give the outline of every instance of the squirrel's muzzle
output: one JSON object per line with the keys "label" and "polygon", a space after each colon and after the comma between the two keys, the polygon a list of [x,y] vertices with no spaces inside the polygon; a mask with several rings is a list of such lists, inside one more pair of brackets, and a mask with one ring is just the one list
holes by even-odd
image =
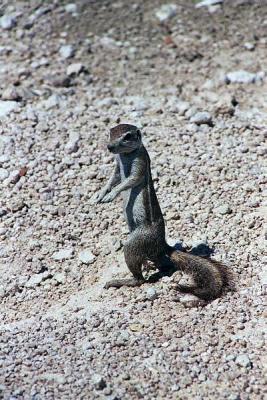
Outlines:
{"label": "squirrel's muzzle", "polygon": [[115,145],[113,144],[108,144],[107,146],[108,150],[112,152],[113,151],[115,150]]}

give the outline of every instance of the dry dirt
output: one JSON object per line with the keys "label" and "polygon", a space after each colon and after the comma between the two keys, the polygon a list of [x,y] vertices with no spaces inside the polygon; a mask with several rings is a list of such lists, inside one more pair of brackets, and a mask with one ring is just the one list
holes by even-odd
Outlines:
{"label": "dry dirt", "polygon": [[[229,0],[211,10],[206,7],[196,9],[193,1],[169,1],[177,6],[174,16],[161,24],[155,15],[164,1],[78,1],[70,7],[63,1],[5,1],[0,2],[0,15],[11,16],[0,20],[0,297],[0,397],[6,400],[81,399],[195,399],[221,399],[240,400],[263,399],[266,386],[266,312],[264,308],[267,290],[264,218],[266,207],[264,202],[267,117],[267,1]],[[212,252],[215,259],[224,261],[235,274],[236,291],[226,291],[222,297],[204,306],[190,306],[175,289],[175,283],[182,277],[180,272],[139,288],[103,289],[104,283],[113,276],[128,276],[121,247],[127,235],[120,199],[108,204],[95,205],[91,199],[104,186],[114,161],[105,146],[108,130],[119,122],[130,123],[140,126],[151,158],[153,177],[166,222],[169,241],[199,252]],[[247,82],[232,82],[235,76]]]}

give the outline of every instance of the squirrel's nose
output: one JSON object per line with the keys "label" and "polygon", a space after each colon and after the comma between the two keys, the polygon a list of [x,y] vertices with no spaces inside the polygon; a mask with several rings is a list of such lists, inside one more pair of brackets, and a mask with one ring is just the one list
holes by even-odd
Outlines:
{"label": "squirrel's nose", "polygon": [[112,151],[114,149],[114,145],[110,144],[108,144],[107,147],[109,151]]}

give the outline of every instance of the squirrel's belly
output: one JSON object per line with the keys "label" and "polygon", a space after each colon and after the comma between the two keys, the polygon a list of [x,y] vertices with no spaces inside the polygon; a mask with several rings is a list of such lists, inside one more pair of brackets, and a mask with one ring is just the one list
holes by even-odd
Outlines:
{"label": "squirrel's belly", "polygon": [[130,230],[133,230],[139,226],[145,224],[147,221],[147,215],[146,208],[144,202],[144,197],[142,191],[135,188],[125,192],[124,197],[124,211],[127,222]]}

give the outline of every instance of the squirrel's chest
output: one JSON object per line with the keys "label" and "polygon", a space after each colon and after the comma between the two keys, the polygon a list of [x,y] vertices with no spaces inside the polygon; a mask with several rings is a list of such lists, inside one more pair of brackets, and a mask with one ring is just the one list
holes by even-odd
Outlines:
{"label": "squirrel's chest", "polygon": [[128,178],[131,174],[131,173],[133,166],[133,161],[129,156],[126,161],[120,157],[118,159],[120,170],[121,181],[123,181]]}

